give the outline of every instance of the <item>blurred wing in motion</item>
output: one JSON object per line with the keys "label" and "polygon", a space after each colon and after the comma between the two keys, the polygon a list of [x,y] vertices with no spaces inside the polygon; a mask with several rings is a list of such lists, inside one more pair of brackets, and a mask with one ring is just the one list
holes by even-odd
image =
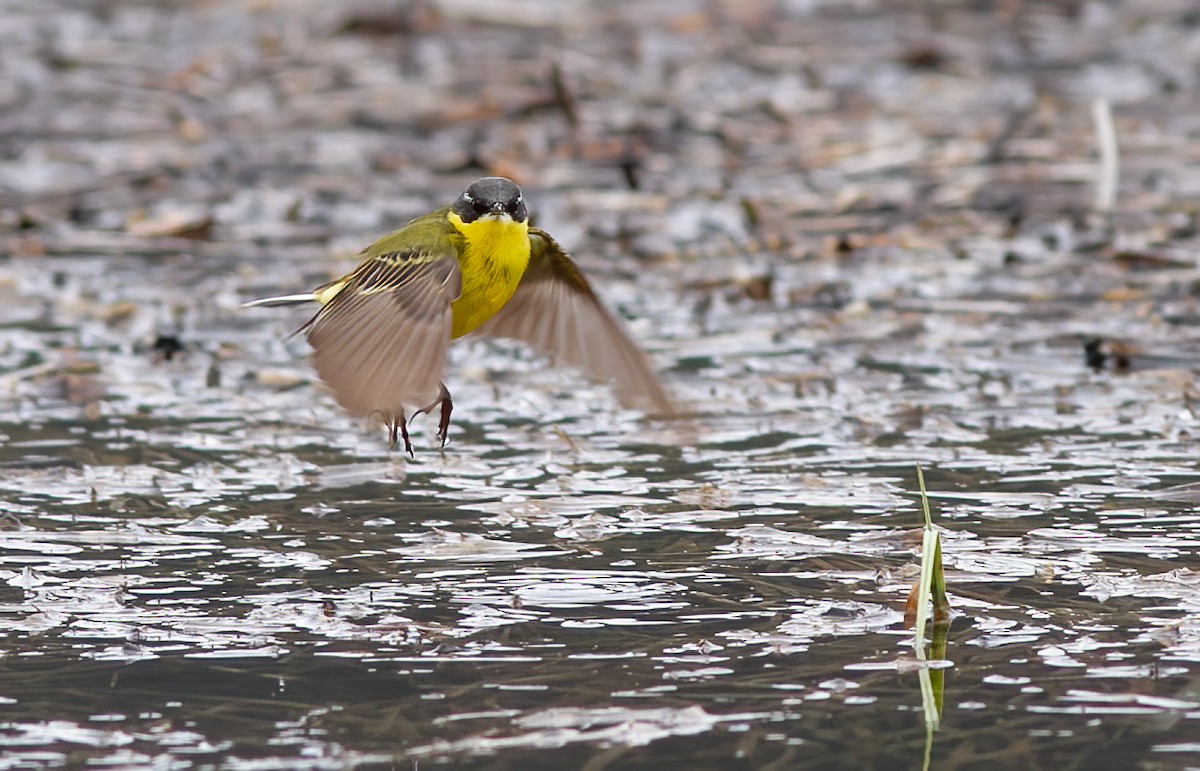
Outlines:
{"label": "blurred wing in motion", "polygon": [[322,380],[332,388],[339,403],[354,415],[379,413],[386,421],[403,414],[403,405],[421,407],[438,397],[451,331],[451,304],[461,293],[461,278],[455,253],[449,248],[435,252],[413,248],[374,254],[352,273],[313,292],[324,305],[303,329],[314,351],[314,365]]}
{"label": "blurred wing in motion", "polygon": [[580,270],[550,235],[539,229],[530,228],[531,256],[529,265],[512,299],[490,320],[479,328],[481,334],[520,340],[557,362],[575,366],[594,378],[614,382],[617,396],[624,405],[663,415],[674,413],[673,404],[647,358],[630,338],[619,323],[600,302]]}

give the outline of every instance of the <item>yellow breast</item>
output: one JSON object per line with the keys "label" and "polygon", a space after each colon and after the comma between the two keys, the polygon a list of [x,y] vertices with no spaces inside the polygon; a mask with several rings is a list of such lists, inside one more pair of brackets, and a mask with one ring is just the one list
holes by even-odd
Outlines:
{"label": "yellow breast", "polygon": [[529,263],[530,247],[527,222],[517,222],[508,217],[482,217],[468,224],[452,211],[447,217],[465,240],[466,246],[459,258],[462,287],[460,298],[452,304],[452,337],[457,338],[474,330],[493,316],[511,299]]}

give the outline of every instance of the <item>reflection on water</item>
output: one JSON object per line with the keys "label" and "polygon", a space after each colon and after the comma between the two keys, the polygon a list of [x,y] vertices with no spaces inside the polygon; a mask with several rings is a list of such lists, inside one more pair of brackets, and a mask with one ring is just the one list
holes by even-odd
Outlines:
{"label": "reflection on water", "polygon": [[[921,701],[901,612],[920,535],[911,457],[929,459],[934,503],[944,510],[947,574],[957,615],[949,632],[943,726],[933,739],[933,758],[960,752],[987,764],[993,746],[1015,747],[1017,763],[1056,756],[1131,761],[1151,751],[1167,760],[1192,755],[1198,691],[1200,577],[1193,569],[1200,518],[1170,494],[1190,475],[1174,442],[1151,437],[1101,445],[1085,425],[1063,427],[1036,448],[1005,429],[969,445],[861,440],[818,425],[828,406],[815,397],[762,414],[702,416],[651,428],[657,443],[637,434],[641,423],[598,416],[557,422],[573,442],[558,440],[551,421],[513,422],[483,393],[444,458],[430,451],[406,462],[309,393],[256,395],[321,410],[323,444],[312,440],[313,427],[248,412],[239,420],[118,412],[80,433],[71,422],[46,419],[5,425],[8,528],[0,533],[5,648],[1,740],[14,763],[153,765],[160,756],[241,767],[327,768],[453,758],[457,768],[491,755],[549,766],[599,752],[636,766],[680,755],[715,764],[736,746],[764,762],[911,765],[924,753]],[[669,441],[711,424],[721,431],[691,445]],[[937,407],[966,422],[978,407]],[[1040,420],[1036,397],[1023,420]]]}

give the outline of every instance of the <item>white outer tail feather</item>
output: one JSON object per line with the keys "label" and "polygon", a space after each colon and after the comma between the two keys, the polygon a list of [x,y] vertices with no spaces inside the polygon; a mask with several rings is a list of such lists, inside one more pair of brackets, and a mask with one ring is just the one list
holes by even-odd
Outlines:
{"label": "white outer tail feather", "polygon": [[299,305],[315,302],[315,295],[311,293],[264,298],[246,302],[241,305],[242,308],[261,307],[277,307]]}

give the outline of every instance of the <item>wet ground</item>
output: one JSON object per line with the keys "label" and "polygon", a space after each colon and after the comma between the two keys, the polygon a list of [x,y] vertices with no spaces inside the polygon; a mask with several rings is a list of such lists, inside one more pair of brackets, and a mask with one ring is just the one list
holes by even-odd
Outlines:
{"label": "wet ground", "polygon": [[[574,2],[448,0],[414,4],[13,2],[0,26],[0,583],[0,766],[150,768],[914,768],[930,753],[933,768],[1171,768],[1200,765],[1200,471],[1197,467],[1198,261],[1200,17],[1189,2],[1040,3]],[[415,460],[389,451],[382,431],[344,415],[312,379],[297,311],[239,308],[252,297],[305,290],[352,266],[357,249],[488,172],[523,183],[536,220],[575,254],[660,368],[687,413],[655,421],[619,409],[609,393],[514,346],[469,340],[454,350],[455,423],[442,453],[427,419],[415,421]],[[901,619],[920,541],[916,465],[923,465],[940,525],[954,616],[946,638],[941,728],[928,734],[911,637]],[[1097,98],[1111,105],[1122,173],[1112,211],[1098,211]]]}

